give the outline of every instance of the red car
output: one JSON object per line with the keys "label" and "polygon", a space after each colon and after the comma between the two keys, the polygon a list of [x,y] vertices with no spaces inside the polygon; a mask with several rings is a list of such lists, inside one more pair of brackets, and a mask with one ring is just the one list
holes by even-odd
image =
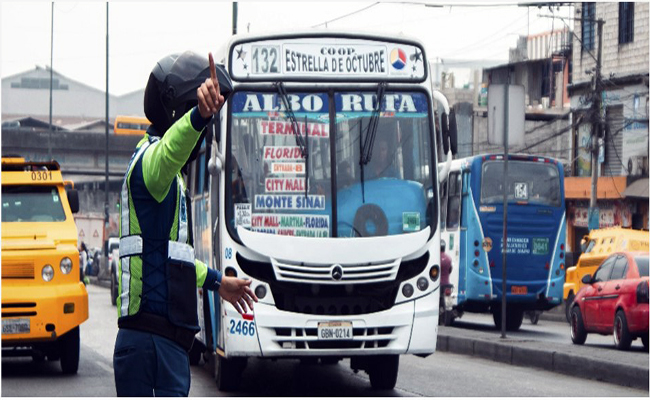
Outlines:
{"label": "red car", "polygon": [[648,350],[649,314],[649,252],[616,252],[603,261],[593,276],[585,275],[581,281],[585,284],[576,295],[571,311],[571,337],[574,344],[584,344],[588,333],[613,334],[616,348],[624,350],[629,348],[632,341],[637,338],[641,338],[644,348]]}

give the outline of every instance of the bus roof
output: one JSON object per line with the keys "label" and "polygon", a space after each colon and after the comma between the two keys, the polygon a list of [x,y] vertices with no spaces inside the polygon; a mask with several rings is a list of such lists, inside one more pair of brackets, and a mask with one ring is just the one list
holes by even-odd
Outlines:
{"label": "bus roof", "polygon": [[[476,159],[487,160],[503,160],[503,153],[486,153],[452,160],[451,170],[458,170],[464,165],[471,165]],[[516,154],[509,154],[508,159],[512,161],[523,160],[541,162],[547,162],[556,164],[561,163],[556,159],[548,157],[526,154]],[[444,164],[444,161],[440,161],[439,165]]]}
{"label": "bus roof", "polygon": [[428,69],[424,48],[421,42],[413,38],[348,31],[312,30],[308,31],[283,32],[249,35],[234,35],[228,45],[229,53],[226,57],[228,71],[234,81],[320,81],[375,82],[379,81],[420,83],[426,82]]}

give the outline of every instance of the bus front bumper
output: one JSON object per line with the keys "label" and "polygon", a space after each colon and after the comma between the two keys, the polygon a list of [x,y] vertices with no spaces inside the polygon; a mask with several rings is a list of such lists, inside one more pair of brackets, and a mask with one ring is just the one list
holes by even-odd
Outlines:
{"label": "bus front bumper", "polygon": [[47,341],[52,341],[79,325],[88,318],[88,296],[85,286],[80,282],[38,286],[21,284],[13,281],[4,280],[2,286],[2,343],[3,347],[32,342]]}
{"label": "bus front bumper", "polygon": [[[344,357],[385,354],[409,354],[428,355],[435,352],[438,328],[438,290],[427,296],[394,306],[390,310],[362,315],[333,316],[305,314],[281,311],[272,305],[260,303],[255,305],[254,318],[256,332],[255,336],[246,337],[240,334],[232,334],[228,327],[237,325],[229,320],[236,320],[240,318],[228,304],[224,330],[226,344],[225,353],[226,357],[237,356],[286,357],[319,356],[340,356]],[[319,327],[331,323],[352,323],[352,338],[341,340],[319,340],[317,335]]]}

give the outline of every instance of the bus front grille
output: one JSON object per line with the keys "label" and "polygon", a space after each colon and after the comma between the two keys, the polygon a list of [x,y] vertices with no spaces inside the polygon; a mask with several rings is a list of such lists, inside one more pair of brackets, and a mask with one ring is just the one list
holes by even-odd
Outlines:
{"label": "bus front grille", "polygon": [[1,275],[2,279],[34,279],[34,263],[31,261],[7,261],[3,260],[2,265],[1,271],[2,271]]}
{"label": "bus front grille", "polygon": [[[339,264],[329,265],[316,265],[292,264],[272,259],[272,264],[277,281],[329,284],[354,283],[358,284],[388,281],[393,281],[397,274],[400,264],[400,259],[389,262],[377,264],[359,265],[343,265]],[[340,273],[338,279],[333,277],[336,272]]]}
{"label": "bus front grille", "polygon": [[237,253],[236,257],[239,265],[246,274],[254,278],[268,283],[276,306],[279,310],[303,314],[322,315],[355,315],[368,314],[387,310],[393,307],[401,281],[413,278],[423,272],[429,261],[429,253],[425,252],[421,257],[396,263],[395,276],[390,280],[360,283],[355,281],[339,281],[334,284],[329,283],[325,284],[319,281],[287,281],[276,279],[273,264],[266,262],[261,262],[249,260]]}
{"label": "bus front grille", "polygon": [[393,333],[394,327],[374,327],[370,328],[353,328],[353,340],[319,340],[317,336],[317,328],[275,328],[275,338],[272,340],[285,349],[303,349],[307,350],[328,349],[360,349],[383,348],[387,347],[396,337]]}

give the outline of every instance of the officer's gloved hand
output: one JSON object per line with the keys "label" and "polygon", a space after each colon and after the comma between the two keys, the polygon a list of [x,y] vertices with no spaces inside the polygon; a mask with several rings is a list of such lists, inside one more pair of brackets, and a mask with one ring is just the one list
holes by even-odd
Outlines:
{"label": "officer's gloved hand", "polygon": [[249,309],[253,311],[253,301],[257,303],[258,299],[250,287],[252,281],[233,277],[223,276],[221,282],[218,292],[221,298],[231,303],[240,314],[245,314]]}

